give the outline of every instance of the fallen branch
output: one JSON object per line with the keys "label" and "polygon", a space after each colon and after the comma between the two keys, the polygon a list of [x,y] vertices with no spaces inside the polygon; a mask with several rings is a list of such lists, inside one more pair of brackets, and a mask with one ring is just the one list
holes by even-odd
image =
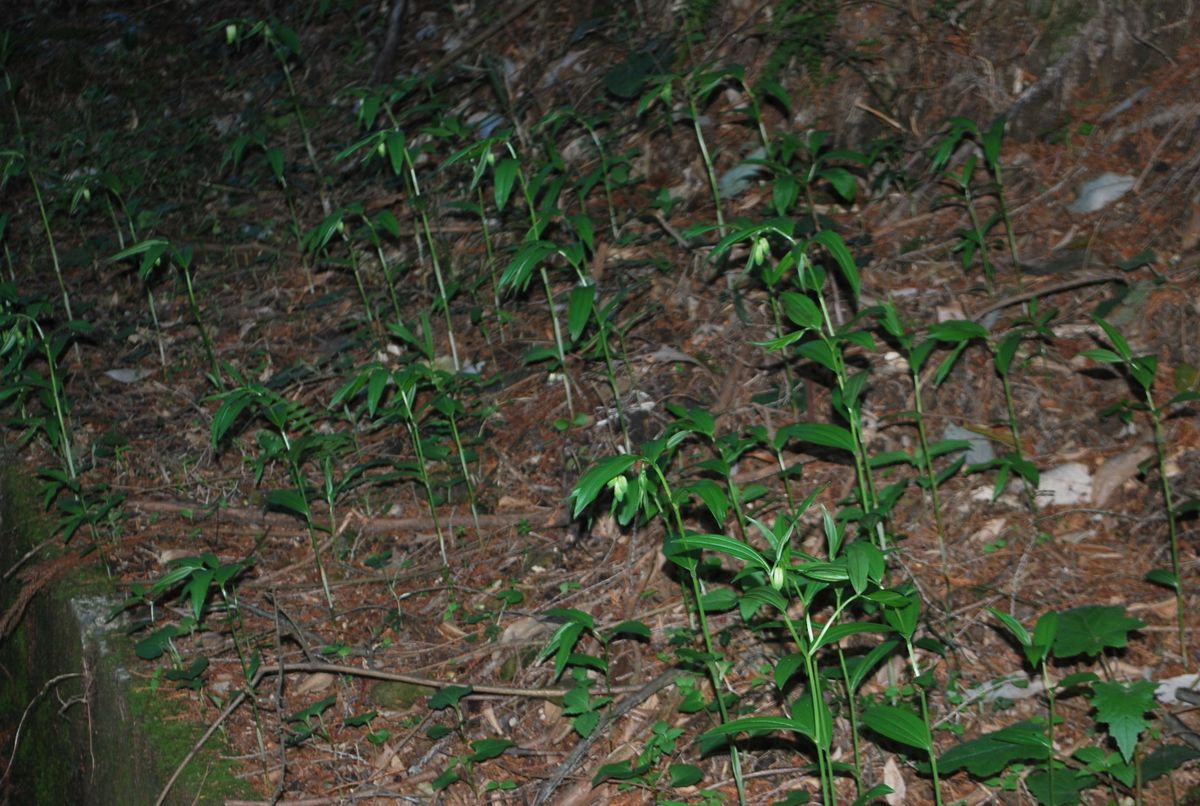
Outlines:
{"label": "fallen branch", "polygon": [[534,801],[532,806],[541,806],[546,803],[569,774],[575,770],[597,740],[603,735],[612,723],[662,689],[671,685],[684,673],[676,669],[671,669],[661,674],[632,693],[619,704],[604,714],[594,730],[579,742],[574,749],[542,787]]}

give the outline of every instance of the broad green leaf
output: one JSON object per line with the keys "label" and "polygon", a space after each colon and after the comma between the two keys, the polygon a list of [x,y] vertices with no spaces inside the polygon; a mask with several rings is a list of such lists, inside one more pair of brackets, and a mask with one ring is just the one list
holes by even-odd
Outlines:
{"label": "broad green leaf", "polygon": [[1054,644],[1054,655],[1061,660],[1081,655],[1095,656],[1110,648],[1124,648],[1127,644],[1128,633],[1145,626],[1143,621],[1125,615],[1124,608],[1117,606],[1088,605],[1061,611],[1057,637]]}
{"label": "broad green leaf", "polygon": [[965,768],[974,776],[985,778],[995,775],[1016,761],[1044,759],[1047,753],[1048,743],[1043,724],[1031,720],[1018,723],[965,742],[952,748],[939,758],[939,767],[947,772]]}
{"label": "broad green leaf", "polygon": [[991,607],[986,608],[1005,625],[1008,630],[1017,640],[1022,647],[1028,646],[1032,640],[1026,628],[1015,618],[1009,614]]}
{"label": "broad green leaf", "polygon": [[694,786],[703,780],[703,772],[699,767],[689,764],[671,763],[668,767],[668,773],[671,786],[678,788]]}
{"label": "broad green leaf", "polygon": [[515,158],[507,157],[496,162],[494,173],[494,194],[497,210],[503,211],[510,196],[519,168],[519,163]]}
{"label": "broad green leaf", "polygon": [[1093,316],[1093,319],[1104,331],[1119,357],[1127,362],[1133,361],[1133,354],[1127,342],[1121,333],[1111,324],[1103,318],[1099,316]]}
{"label": "broad green leaf", "polygon": [[272,490],[268,492],[265,499],[269,509],[277,509],[289,512],[307,521],[311,520],[312,514],[307,500],[298,489],[286,489],[282,490]]}
{"label": "broad green leaf", "polygon": [[1131,762],[1139,735],[1150,725],[1144,714],[1155,709],[1155,695],[1156,686],[1154,682],[1142,680],[1128,685],[1101,681],[1093,684],[1093,696],[1091,701],[1096,710],[1096,721],[1107,725],[1109,735],[1113,738],[1127,763]]}
{"label": "broad green leaf", "polygon": [[1112,351],[1105,348],[1096,348],[1081,351],[1079,355],[1098,361],[1111,364],[1118,364],[1122,363],[1122,358]]}
{"label": "broad green leaf", "polygon": [[724,523],[731,505],[729,498],[724,489],[712,479],[705,478],[696,481],[686,486],[681,492],[691,495],[695,495],[702,500],[718,526]]}
{"label": "broad green leaf", "polygon": [[576,518],[585,509],[595,501],[599,494],[609,482],[628,471],[638,460],[637,455],[619,454],[602,460],[586,472],[573,489],[569,497],[575,500],[572,517]]}
{"label": "broad green leaf", "polygon": [[[819,339],[815,339],[801,344],[795,349],[801,356],[809,359],[829,370],[834,372],[838,371],[838,363],[831,348],[826,342]],[[804,334],[792,334],[777,341],[786,341],[789,345]]]}
{"label": "broad green leaf", "polygon": [[641,621],[632,620],[628,620],[620,623],[607,631],[607,640],[611,641],[614,638],[620,636],[632,636],[649,639],[652,635],[650,628]]}
{"label": "broad green leaf", "polygon": [[594,629],[594,620],[590,613],[574,608],[560,608],[556,607],[547,609],[543,614],[545,617],[559,619],[572,623],[579,624],[589,630]]}
{"label": "broad green leaf", "polygon": [[811,725],[807,726],[796,719],[779,716],[757,716],[732,720],[709,730],[701,737],[729,737],[743,732],[754,733],[765,733],[773,731],[798,732],[810,739],[815,739],[811,732]]}
{"label": "broad green leaf", "polygon": [[1168,569],[1153,569],[1146,573],[1145,579],[1151,582],[1171,589],[1176,591],[1180,591],[1180,584],[1178,579],[1173,572]]}
{"label": "broad green leaf", "polygon": [[738,605],[738,596],[732,589],[722,587],[709,589],[701,596],[700,603],[705,613],[719,613],[729,611]]}
{"label": "broad green leaf", "polygon": [[430,698],[429,707],[434,710],[440,710],[450,707],[456,707],[460,700],[469,695],[473,692],[473,688],[469,686],[450,685],[442,688]]}
{"label": "broad green leaf", "polygon": [[884,641],[874,647],[863,656],[850,656],[846,658],[849,675],[847,681],[850,690],[855,692],[866,678],[882,660],[888,656],[900,646],[900,642],[893,638]]}
{"label": "broad green leaf", "polygon": [[776,662],[773,674],[776,687],[782,691],[796,672],[804,668],[805,664],[805,656],[801,653],[790,653]]}
{"label": "broad green leaf", "polygon": [[870,729],[892,740],[907,746],[931,752],[932,742],[928,728],[918,716],[909,710],[893,706],[878,705],[868,709],[863,715],[863,722]]}
{"label": "broad green leaf", "polygon": [[1035,770],[1026,777],[1025,784],[1038,803],[1043,804],[1052,803],[1056,806],[1074,806],[1081,803],[1081,792],[1095,786],[1100,782],[1097,777],[1084,771],[1056,766],[1052,778],[1043,767]]}
{"label": "broad green leaf", "polygon": [[687,535],[675,538],[674,545],[685,551],[700,550],[708,550],[724,553],[742,561],[753,567],[769,573],[770,565],[758,550],[734,538],[725,535],[711,534]]}
{"label": "broad green leaf", "polygon": [[471,742],[471,746],[474,751],[470,759],[477,763],[499,757],[509,748],[517,746],[515,742],[507,739],[491,738]]}
{"label": "broad green leaf", "polygon": [[1185,764],[1200,757],[1200,749],[1182,744],[1164,744],[1156,748],[1142,760],[1143,781],[1148,782],[1174,771],[1181,769]]}
{"label": "broad green leaf", "polygon": [[854,439],[850,431],[842,427],[826,423],[797,423],[788,426],[784,429],[790,437],[804,442],[838,449],[851,453],[856,449]]}
{"label": "broad green leaf", "polygon": [[851,635],[873,633],[886,633],[891,632],[889,627],[881,624],[869,622],[848,622],[830,627],[824,634],[820,635],[812,647],[812,651],[837,642]]}
{"label": "broad green leaf", "polygon": [[970,341],[974,339],[981,339],[986,340],[988,336],[988,331],[977,323],[965,320],[950,320],[931,325],[929,329],[930,336],[941,341],[957,344]]}
{"label": "broad green leaf", "polygon": [[824,246],[840,268],[853,294],[853,298],[857,300],[861,294],[861,283],[854,259],[841,236],[831,228],[817,233],[811,240]]}
{"label": "broad green leaf", "polygon": [[830,182],[838,194],[844,201],[851,202],[855,199],[857,185],[855,176],[844,168],[837,166],[830,166],[819,171],[818,175]]}
{"label": "broad green leaf", "polygon": [[571,292],[568,305],[568,331],[571,342],[578,341],[593,314],[596,291],[596,287],[592,285],[576,285]]}
{"label": "broad green leaf", "polygon": [[499,283],[500,289],[505,290],[513,289],[524,292],[532,276],[533,271],[551,254],[557,250],[556,244],[545,241],[535,240],[523,244],[502,274]]}
{"label": "broad green leaf", "polygon": [[821,327],[822,319],[820,311],[815,303],[806,295],[793,291],[785,291],[780,294],[779,299],[784,313],[794,324],[809,330],[816,330]]}

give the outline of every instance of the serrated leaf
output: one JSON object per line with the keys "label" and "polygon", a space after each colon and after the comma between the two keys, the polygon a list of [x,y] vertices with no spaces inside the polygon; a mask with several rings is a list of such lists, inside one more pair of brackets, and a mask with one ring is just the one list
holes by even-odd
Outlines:
{"label": "serrated leaf", "polygon": [[1093,696],[1091,701],[1096,710],[1096,721],[1107,725],[1109,735],[1113,738],[1127,763],[1131,763],[1139,735],[1150,725],[1144,714],[1155,708],[1155,682],[1142,680],[1128,685],[1101,681],[1093,684]]}
{"label": "serrated leaf", "polygon": [[1124,648],[1127,644],[1128,633],[1144,626],[1144,621],[1126,616],[1123,607],[1089,605],[1061,611],[1058,634],[1054,644],[1054,654],[1057,658],[1065,659],[1081,655],[1095,656],[1110,648]]}

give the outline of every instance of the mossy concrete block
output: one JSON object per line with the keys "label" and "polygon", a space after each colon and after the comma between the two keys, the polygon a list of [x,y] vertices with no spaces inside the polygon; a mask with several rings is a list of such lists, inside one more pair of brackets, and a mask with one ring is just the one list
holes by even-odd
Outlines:
{"label": "mossy concrete block", "polygon": [[[3,793],[11,803],[154,803],[167,779],[206,727],[180,717],[178,705],[151,688],[148,681],[154,667],[136,657],[125,619],[107,620],[117,601],[107,577],[89,559],[40,590],[28,604],[17,627],[0,640],[0,735],[6,740],[12,768]],[[26,551],[49,533],[27,478],[0,456],[0,569],[7,571]],[[221,760],[217,744],[199,754],[175,785],[168,803],[222,803],[228,798],[253,797],[252,787],[235,777],[231,764]],[[5,612],[31,582],[17,574],[0,586],[0,612]],[[82,546],[73,544],[66,549],[46,547],[23,566],[22,571],[34,570],[57,552],[78,551]],[[11,746],[19,724],[15,755]]]}

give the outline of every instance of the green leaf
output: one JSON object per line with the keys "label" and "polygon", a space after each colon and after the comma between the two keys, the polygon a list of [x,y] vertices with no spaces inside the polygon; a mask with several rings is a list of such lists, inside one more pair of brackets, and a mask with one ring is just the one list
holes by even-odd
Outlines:
{"label": "green leaf", "polygon": [[1093,319],[1104,331],[1119,357],[1126,362],[1133,361],[1133,355],[1128,343],[1120,332],[1115,327],[1100,316],[1092,316]]}
{"label": "green leaf", "polygon": [[838,166],[833,166],[819,170],[818,175],[831,183],[838,194],[844,201],[852,202],[856,194],[856,177],[846,169]]}
{"label": "green leaf", "polygon": [[445,771],[430,783],[431,788],[435,791],[440,791],[461,779],[459,774],[453,767]]}
{"label": "green leaf", "polygon": [[651,631],[647,625],[640,621],[631,620],[621,622],[612,628],[607,633],[609,641],[618,636],[631,636],[648,639],[652,637]]}
{"label": "green leaf", "polygon": [[1152,569],[1146,574],[1145,579],[1151,582],[1176,591],[1181,591],[1179,580],[1173,572],[1168,569]]}
{"label": "green leaf", "polygon": [[1045,759],[1048,747],[1043,724],[1030,719],[981,736],[953,747],[939,758],[939,766],[943,771],[948,772],[964,768],[974,776],[986,778],[997,774],[1015,761]]}
{"label": "green leaf", "polygon": [[1144,714],[1155,709],[1155,682],[1142,680],[1128,685],[1101,681],[1093,684],[1093,696],[1091,701],[1096,710],[1096,721],[1107,725],[1109,735],[1113,738],[1127,763],[1131,763],[1139,734],[1150,725]]}
{"label": "green leaf", "polygon": [[1097,777],[1081,770],[1073,770],[1056,766],[1052,780],[1045,768],[1034,770],[1026,779],[1026,785],[1038,803],[1045,804],[1052,803],[1056,806],[1073,806],[1081,802],[1081,792],[1097,785],[1099,781]]}
{"label": "green leaf", "polygon": [[776,664],[773,673],[774,680],[777,688],[782,691],[790,680],[798,670],[803,669],[805,664],[805,657],[803,653],[791,653],[781,658]]}
{"label": "green leaf", "polygon": [[604,458],[585,473],[568,496],[575,500],[572,517],[577,518],[583,510],[593,503],[600,493],[610,481],[623,474],[637,462],[638,456],[624,454]]}
{"label": "green leaf", "polygon": [[790,437],[804,442],[839,449],[853,454],[855,448],[855,441],[850,431],[842,427],[826,423],[797,423],[783,428]]}
{"label": "green leaf", "polygon": [[821,327],[822,319],[820,311],[815,303],[806,295],[793,291],[784,291],[778,296],[784,313],[794,324],[809,330],[816,330]]}
{"label": "green leaf", "polygon": [[1144,621],[1126,616],[1123,607],[1089,605],[1061,611],[1057,638],[1054,644],[1054,654],[1057,658],[1065,659],[1081,655],[1095,656],[1110,648],[1124,648],[1127,644],[1128,633],[1144,626]]}
{"label": "green leaf", "polygon": [[951,320],[930,325],[929,335],[937,340],[957,344],[967,342],[976,339],[986,340],[988,336],[988,331],[977,323],[965,320]]}
{"label": "green leaf", "polygon": [[863,715],[863,721],[867,727],[885,737],[902,744],[929,752],[932,752],[932,742],[927,725],[917,715],[906,709],[885,705],[877,705],[867,710]]}
{"label": "green leaf", "polygon": [[596,289],[594,285],[576,285],[571,292],[568,305],[568,332],[571,342],[578,341],[593,314]]}
{"label": "green leaf", "polygon": [[486,761],[500,756],[509,748],[517,746],[515,742],[507,739],[491,738],[471,742],[471,746],[474,752],[471,757],[471,761],[478,762]]}
{"label": "green leaf", "polygon": [[1200,758],[1200,749],[1180,744],[1165,744],[1159,746],[1142,760],[1143,781],[1148,782],[1180,769],[1188,762]]}
{"label": "green leaf", "polygon": [[880,662],[901,645],[897,639],[892,638],[884,641],[874,647],[864,655],[847,657],[847,666],[849,674],[847,683],[851,691],[856,691],[865,679]]}
{"label": "green leaf", "polygon": [[1122,363],[1122,358],[1112,351],[1105,348],[1096,348],[1081,351],[1079,355],[1098,361],[1111,364],[1118,364]]}
{"label": "green leaf", "polygon": [[1008,630],[1017,640],[1022,647],[1029,646],[1032,640],[1027,630],[1019,621],[1009,614],[991,607],[986,608],[1004,624]]}
{"label": "green leaf", "polygon": [[807,725],[796,719],[779,716],[757,716],[732,720],[709,730],[702,735],[701,740],[719,737],[730,737],[742,732],[758,734],[774,731],[798,732],[810,739],[814,738],[811,731],[811,726]]}
{"label": "green leaf", "polygon": [[460,700],[473,692],[472,686],[449,685],[440,689],[430,698],[429,707],[434,710],[440,710],[450,707],[457,707]]}
{"label": "green leaf", "polygon": [[851,635],[871,633],[886,633],[891,632],[890,628],[884,625],[870,622],[847,622],[847,623],[835,625],[827,630],[814,644],[811,649],[814,651],[820,648],[837,642]]}
{"label": "green leaf", "polygon": [[283,510],[296,515],[307,522],[311,519],[311,510],[307,500],[297,489],[287,489],[283,490],[274,490],[267,492],[266,499],[267,509]]}
{"label": "green leaf", "polygon": [[758,550],[734,538],[725,535],[709,534],[702,535],[687,535],[676,538],[673,544],[684,551],[701,550],[709,550],[724,553],[741,560],[753,567],[769,573],[771,566]]}
{"label": "green leaf", "polygon": [[852,256],[841,236],[831,228],[817,233],[810,241],[823,245],[842,271],[843,275],[851,289],[854,299],[857,300],[861,294],[861,283],[856,265]]}
{"label": "green leaf", "polygon": [[534,269],[538,267],[544,259],[557,250],[557,246],[550,242],[538,240],[524,243],[502,274],[499,283],[500,289],[505,290],[514,289],[523,292],[528,285]]}
{"label": "green leaf", "polygon": [[594,787],[607,780],[629,780],[645,773],[634,768],[631,761],[627,759],[618,762],[602,765],[592,780],[592,786]]}
{"label": "green leaf", "polygon": [[503,211],[510,196],[519,168],[519,163],[515,158],[507,157],[496,162],[494,173],[494,193],[497,210]]}
{"label": "green leaf", "polygon": [[695,495],[701,499],[718,525],[723,524],[730,508],[731,504],[728,496],[723,488],[713,480],[705,478],[696,481],[686,486],[681,492]]}
{"label": "green leaf", "polygon": [[703,771],[696,765],[673,763],[668,765],[668,773],[671,786],[678,788],[694,786],[703,780]]}

